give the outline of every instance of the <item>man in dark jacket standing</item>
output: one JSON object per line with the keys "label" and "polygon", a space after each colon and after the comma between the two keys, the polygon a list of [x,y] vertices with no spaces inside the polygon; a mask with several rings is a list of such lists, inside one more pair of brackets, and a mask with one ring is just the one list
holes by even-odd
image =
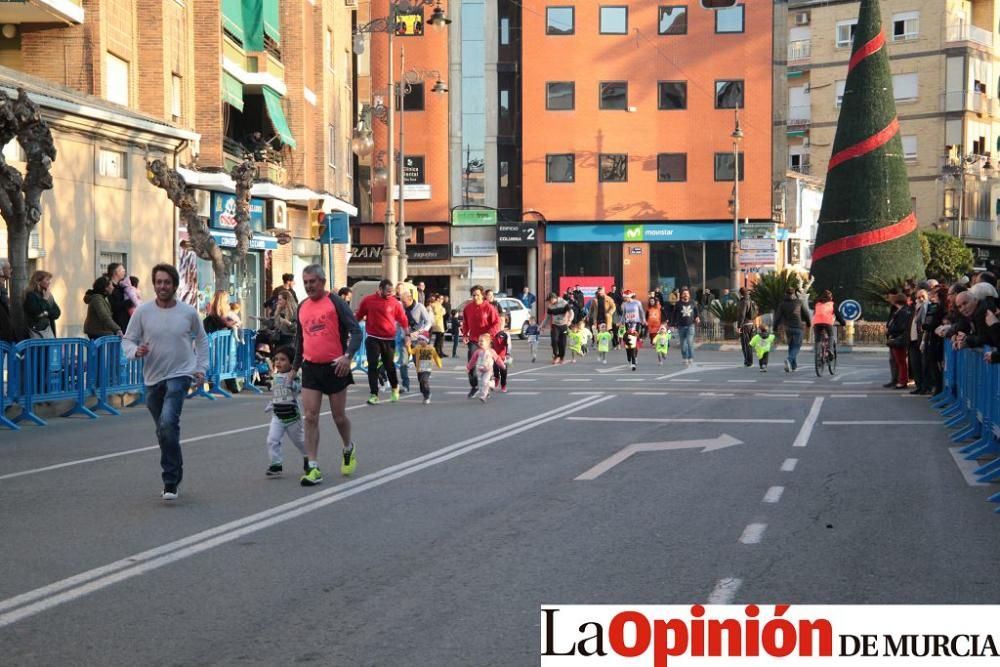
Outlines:
{"label": "man in dark jacket standing", "polygon": [[744,359],[744,367],[750,367],[753,365],[753,353],[750,342],[755,332],[755,320],[757,313],[756,305],[752,300],[747,289],[741,287],[739,290],[739,299],[737,305],[738,310],[736,322],[740,336],[740,341]]}
{"label": "man in dark jacket standing", "polygon": [[777,330],[779,326],[784,325],[788,344],[788,354],[784,366],[785,372],[791,372],[797,370],[797,356],[801,348],[803,337],[804,326],[811,326],[811,319],[808,309],[797,296],[794,289],[787,288],[783,302],[779,306],[775,314],[773,330]]}

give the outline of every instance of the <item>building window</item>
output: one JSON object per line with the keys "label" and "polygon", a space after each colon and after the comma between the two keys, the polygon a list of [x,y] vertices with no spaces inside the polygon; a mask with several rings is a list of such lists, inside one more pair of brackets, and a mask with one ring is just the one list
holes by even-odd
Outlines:
{"label": "building window", "polygon": [[[734,161],[732,152],[715,153],[714,161],[715,181],[733,181],[734,177]],[[743,181],[745,176],[744,161],[744,155],[741,151],[739,154],[739,180]]]}
{"label": "building window", "polygon": [[836,24],[836,48],[850,48],[852,45],[857,23],[857,18],[845,21],[841,21]]}
{"label": "building window", "polygon": [[425,107],[424,90],[424,83],[416,83],[414,84],[407,84],[403,100],[403,111],[423,111]]}
{"label": "building window", "polygon": [[181,77],[177,75],[172,75],[171,86],[171,111],[173,122],[179,122],[182,116],[183,82]]}
{"label": "building window", "polygon": [[628,8],[624,6],[602,6],[600,9],[600,23],[599,30],[600,34],[627,34],[628,30]]}
{"label": "building window", "polygon": [[660,81],[658,84],[658,109],[663,110],[681,110],[686,109],[687,85],[686,81]]}
{"label": "building window", "polygon": [[681,35],[687,33],[687,6],[660,6],[659,11],[658,33],[661,35]]}
{"label": "building window", "polygon": [[916,162],[918,157],[917,147],[918,143],[918,139],[916,135],[904,135],[901,137],[904,160],[908,162]]}
{"label": "building window", "polygon": [[844,93],[845,92],[846,80],[837,80],[835,83],[835,106],[838,107],[842,105]]}
{"label": "building window", "polygon": [[736,5],[732,7],[716,10],[715,15],[715,33],[740,33],[744,32],[744,5]]}
{"label": "building window", "polygon": [[903,12],[905,13],[894,14],[892,18],[893,32],[893,41],[901,41],[917,39],[919,36],[919,12]]}
{"label": "building window", "polygon": [[103,149],[99,150],[98,174],[104,177],[125,179],[127,177],[126,164],[126,154],[118,151]]}
{"label": "building window", "polygon": [[128,107],[130,101],[129,86],[129,63],[109,53],[106,53],[105,62],[105,97],[108,101]]}
{"label": "building window", "polygon": [[628,106],[628,84],[624,81],[600,82],[600,109],[605,110],[627,110]]}
{"label": "building window", "polygon": [[510,44],[510,24],[511,22],[509,17],[504,17],[500,19],[500,44],[505,46]]}
{"label": "building window", "polygon": [[334,125],[328,125],[328,164],[330,167],[335,169],[337,166],[337,147],[338,143],[337,139],[336,130]]}
{"label": "building window", "polygon": [[717,9],[731,7],[734,5],[736,0],[701,0],[701,6],[706,9]]}
{"label": "building window", "polygon": [[718,80],[716,84],[715,108],[720,109],[732,109],[744,107],[744,84],[743,80]]}
{"label": "building window", "polygon": [[660,182],[686,182],[686,153],[661,153],[657,155],[657,180]]}
{"label": "building window", "polygon": [[574,7],[557,6],[557,7],[546,7],[546,35],[572,35],[575,31],[575,24]]}
{"label": "building window", "polygon": [[627,182],[627,167],[628,159],[627,154],[599,154],[599,182]]}
{"label": "building window", "polygon": [[573,110],[575,107],[575,82],[546,82],[546,110]]}
{"label": "building window", "polygon": [[546,154],[546,182],[553,183],[570,183],[575,181],[575,156],[572,153],[568,154]]}
{"label": "building window", "polygon": [[905,74],[897,74],[892,76],[893,88],[895,101],[899,102],[914,101],[918,99],[918,73],[907,73]]}

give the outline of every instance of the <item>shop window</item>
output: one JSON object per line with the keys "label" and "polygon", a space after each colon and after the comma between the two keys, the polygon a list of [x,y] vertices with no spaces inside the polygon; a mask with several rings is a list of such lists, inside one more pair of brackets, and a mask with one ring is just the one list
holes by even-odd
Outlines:
{"label": "shop window", "polygon": [[628,158],[627,154],[600,154],[599,159],[599,182],[627,182],[627,174]]}
{"label": "shop window", "polygon": [[628,104],[628,83],[623,81],[600,82],[600,109],[605,110],[627,110]]}
{"label": "shop window", "polygon": [[546,110],[573,110],[575,107],[575,82],[546,82]]}
{"label": "shop window", "polygon": [[599,30],[600,34],[627,34],[628,30],[628,8],[625,6],[602,6],[600,9],[600,23]]}
{"label": "shop window", "polygon": [[659,10],[658,34],[662,35],[682,35],[687,33],[687,6],[660,6]]}
{"label": "shop window", "polygon": [[658,109],[663,110],[682,110],[687,108],[687,81],[660,81],[658,84]]}
{"label": "shop window", "polygon": [[546,154],[546,182],[553,183],[570,183],[575,181],[575,156],[572,153],[568,154]]}
{"label": "shop window", "polygon": [[[714,163],[715,181],[733,181],[734,177],[734,155],[730,152],[724,153],[715,153]],[[741,151],[739,154],[739,180],[743,181],[745,176],[744,161],[744,155]]]}
{"label": "shop window", "polygon": [[718,80],[716,84],[715,109],[732,109],[744,107],[744,84],[743,80]]}
{"label": "shop window", "polygon": [[546,7],[546,35],[572,35],[575,31],[575,11],[574,7],[559,6],[559,7]]}
{"label": "shop window", "polygon": [[661,153],[657,155],[657,178],[659,182],[683,182],[687,180],[686,175],[686,153]]}
{"label": "shop window", "polygon": [[717,10],[715,14],[715,33],[740,33],[744,32],[744,5],[734,5],[736,6]]}

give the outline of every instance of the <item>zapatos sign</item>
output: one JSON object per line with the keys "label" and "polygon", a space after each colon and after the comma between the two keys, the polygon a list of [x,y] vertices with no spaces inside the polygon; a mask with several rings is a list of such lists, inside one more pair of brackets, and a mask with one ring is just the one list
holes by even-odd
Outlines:
{"label": "zapatos sign", "polygon": [[544,605],[541,609],[540,663],[543,667],[588,666],[749,665],[959,665],[982,664],[969,658],[1000,658],[1000,630],[995,621],[1000,615],[1000,606],[881,605],[877,606],[697,605],[686,606],[588,606]]}

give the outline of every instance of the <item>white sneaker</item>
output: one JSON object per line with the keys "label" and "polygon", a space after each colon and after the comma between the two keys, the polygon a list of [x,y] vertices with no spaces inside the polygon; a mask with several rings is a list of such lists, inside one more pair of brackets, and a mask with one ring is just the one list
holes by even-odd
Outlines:
{"label": "white sneaker", "polygon": [[430,397],[427,397],[423,399],[423,403],[424,405],[428,405],[432,402],[431,401]]}
{"label": "white sneaker", "polygon": [[786,373],[790,373],[791,371],[791,366],[790,361],[786,359],[784,362],[784,369]]}
{"label": "white sneaker", "polygon": [[179,497],[179,493],[175,485],[174,487],[167,487],[162,491],[161,496],[162,500],[167,501],[174,501]]}

